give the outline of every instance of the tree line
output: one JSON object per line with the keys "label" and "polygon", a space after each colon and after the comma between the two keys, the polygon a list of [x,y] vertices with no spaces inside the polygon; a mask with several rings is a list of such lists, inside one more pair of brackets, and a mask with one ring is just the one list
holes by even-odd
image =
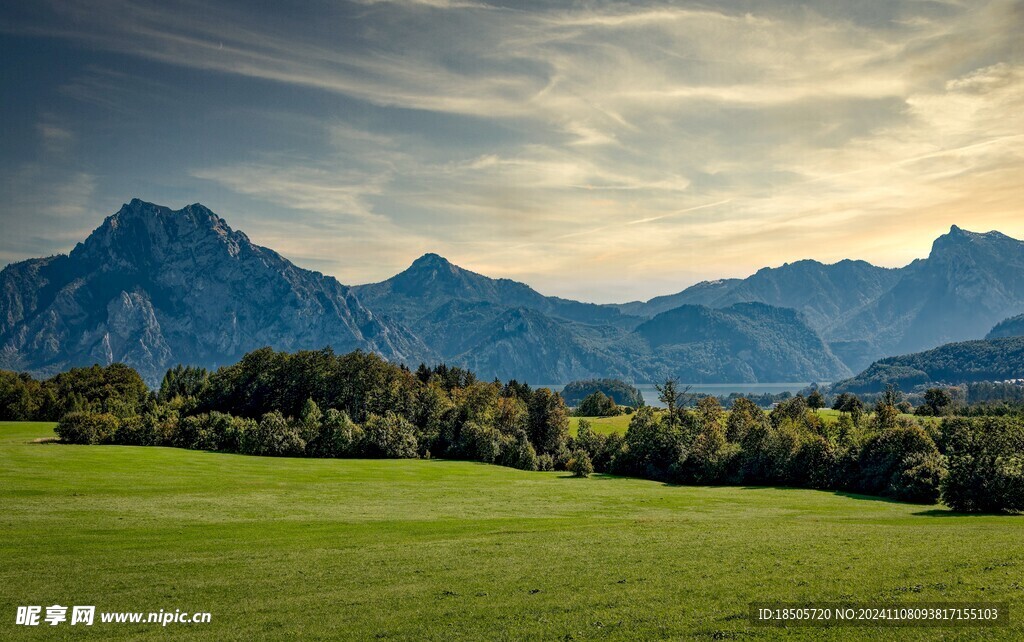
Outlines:
{"label": "tree line", "polygon": [[266,348],[247,354],[239,363],[212,371],[180,366],[168,371],[159,390],[151,393],[136,372],[122,365],[76,369],[44,381],[0,371],[0,419],[60,421],[55,432],[68,443],[167,446],[268,456],[418,458],[438,457],[479,461],[528,470],[567,470],[584,477],[594,471],[685,484],[779,485],[860,493],[929,504],[940,500],[957,511],[1024,511],[1024,421],[1018,416],[911,418],[900,412],[898,394],[882,395],[870,411],[853,395],[837,397],[838,421],[826,423],[814,410],[824,399],[797,395],[766,411],[747,398],[734,398],[727,409],[714,397],[702,397],[693,405],[671,380],[659,388],[662,409],[639,406],[624,434],[599,435],[581,418],[576,436],[568,434],[568,409],[559,394],[517,382],[481,382],[469,371],[443,365],[412,370],[360,351],[338,356],[330,350],[283,353]]}

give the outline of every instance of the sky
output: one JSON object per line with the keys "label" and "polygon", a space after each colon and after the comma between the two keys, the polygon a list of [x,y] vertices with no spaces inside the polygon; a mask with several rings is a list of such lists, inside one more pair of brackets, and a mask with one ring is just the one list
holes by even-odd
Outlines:
{"label": "sky", "polygon": [[621,302],[672,293],[701,280],[740,276],[807,257],[830,263],[849,257],[895,268],[927,254],[934,239],[954,225],[1024,238],[1024,0],[729,0],[699,3],[556,2],[463,0],[256,1],[88,0],[13,0],[0,7],[0,264],[67,251],[133,197],[176,208],[201,201],[259,244],[271,247],[298,264],[355,284],[384,280],[429,251],[482,274],[524,281],[545,294],[598,302]]}

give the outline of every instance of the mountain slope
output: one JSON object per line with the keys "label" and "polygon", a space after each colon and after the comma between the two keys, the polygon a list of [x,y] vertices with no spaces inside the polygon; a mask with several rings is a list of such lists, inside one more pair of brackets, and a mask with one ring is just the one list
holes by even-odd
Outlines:
{"label": "mountain slope", "polygon": [[1004,320],[991,329],[985,338],[991,339],[1024,336],[1024,313]]}
{"label": "mountain slope", "polygon": [[483,378],[515,379],[541,384],[553,384],[580,378],[603,376],[646,381],[650,374],[642,368],[636,357],[645,350],[628,332],[611,326],[590,326],[552,317],[528,308],[517,307],[500,310],[490,319],[465,333],[460,352],[449,357],[452,363],[471,369]]}
{"label": "mountain slope", "polygon": [[659,356],[659,361],[670,370],[670,375],[688,381],[710,383],[727,382],[788,381],[832,381],[848,375],[849,371],[796,311],[757,303],[743,303],[720,309],[698,306],[682,306],[656,316],[638,327],[636,331]]}
{"label": "mountain slope", "polygon": [[759,302],[796,309],[804,314],[809,325],[820,333],[834,351],[852,370],[860,370],[883,356],[927,349],[949,342],[981,338],[998,321],[1024,310],[1024,243],[997,232],[973,233],[956,226],[935,241],[929,256],[900,269],[878,268],[862,261],[843,261],[829,266],[813,261],[800,261],[777,268],[766,268],[745,279],[732,279],[700,283],[677,294],[617,306],[623,313],[648,317],[680,305],[700,304],[721,309],[738,302]]}
{"label": "mountain slope", "polygon": [[774,268],[764,268],[746,279],[731,279],[699,283],[677,294],[654,298],[645,303],[626,304],[620,308],[625,312],[649,317],[682,305],[704,305],[717,308],[727,307],[736,303],[757,302],[779,307],[793,308],[803,313],[811,328],[824,332],[845,315],[870,302],[892,287],[899,278],[899,271],[877,267],[863,261],[844,260],[830,265],[811,260],[803,260]]}
{"label": "mountain slope", "polygon": [[906,392],[916,386],[928,384],[947,384],[952,385],[985,381],[1001,381],[1013,379],[1024,379],[1024,336],[953,343],[927,351],[884,359],[876,362],[856,377],[836,383],[832,392],[870,393],[882,391],[888,383],[895,384]]}
{"label": "mountain slope", "polygon": [[901,278],[892,289],[832,329],[827,336],[833,340],[867,341],[874,356],[914,352],[953,342],[983,337],[994,324],[1024,308],[1024,243],[997,232],[972,233],[953,226],[949,233],[937,239],[928,258],[916,261],[902,270]]}
{"label": "mountain slope", "polygon": [[358,348],[376,351],[390,359],[425,358],[431,354],[421,341],[399,325],[379,319],[333,278],[299,268],[271,250],[252,244],[244,234],[234,231],[209,209],[197,204],[175,211],[135,199],[109,218],[69,255],[29,261],[9,266],[0,273],[0,366],[49,373],[77,365],[121,361],[138,369],[151,383],[158,381],[167,367],[179,362],[208,366],[229,363],[251,350],[266,345],[285,350],[331,346],[342,352]]}
{"label": "mountain slope", "polygon": [[504,308],[521,307],[541,312],[546,315],[593,325],[604,324],[626,327],[635,326],[640,320],[623,314],[613,307],[584,303],[542,295],[526,285],[509,279],[493,279],[459,267],[439,255],[430,253],[418,258],[404,271],[380,283],[356,286],[351,288],[365,304],[373,309],[410,321],[414,320],[451,301],[485,302]]}

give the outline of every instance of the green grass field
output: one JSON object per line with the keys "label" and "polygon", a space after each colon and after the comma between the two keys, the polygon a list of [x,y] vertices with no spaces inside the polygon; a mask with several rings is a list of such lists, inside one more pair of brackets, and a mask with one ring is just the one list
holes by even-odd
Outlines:
{"label": "green grass field", "polygon": [[[625,434],[633,415],[620,415],[612,417],[589,417],[583,418],[589,422],[593,431],[598,434],[609,434],[613,432],[617,432],[621,435]],[[574,416],[569,418],[569,431],[571,435],[575,436],[578,429],[580,418]]]}
{"label": "green grass field", "polygon": [[[53,433],[46,424],[0,424],[0,639],[150,639],[170,635],[212,640],[291,639],[563,640],[606,639],[1024,639],[1024,518],[952,515],[945,510],[824,492],[791,489],[676,487],[648,481],[607,477],[574,480],[563,473],[532,473],[466,462],[273,459],[168,449],[30,443]],[[1008,601],[1016,611],[1009,628],[757,629],[744,619],[750,601]],[[210,611],[211,624],[96,624],[91,627],[15,627],[17,605],[96,605],[98,611]]]}

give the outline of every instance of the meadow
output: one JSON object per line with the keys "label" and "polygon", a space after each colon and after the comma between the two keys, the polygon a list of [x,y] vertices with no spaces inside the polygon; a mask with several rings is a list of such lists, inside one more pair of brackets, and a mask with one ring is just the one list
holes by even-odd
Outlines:
{"label": "meadow", "polygon": [[[595,433],[605,435],[616,432],[623,436],[628,428],[632,415],[623,414],[609,417],[587,417],[583,418],[591,424],[591,428]],[[822,408],[815,411],[825,424],[833,424],[837,422],[841,414],[838,410]],[[569,433],[574,437],[577,433],[580,417],[569,416]],[[899,416],[914,419],[913,415],[901,415]],[[865,416],[870,417],[873,413],[867,412]],[[725,416],[728,416],[728,411],[725,411]]]}
{"label": "meadow", "polygon": [[615,432],[624,436],[633,415],[621,415],[606,417],[587,417],[583,418],[574,416],[569,416],[569,435],[576,436],[578,429],[580,419],[584,419],[590,423],[591,428],[595,433],[605,435]]}
{"label": "meadow", "polygon": [[[268,458],[154,447],[85,446],[35,442],[52,436],[52,424],[2,423],[0,431],[0,639],[146,639],[173,636],[210,640],[251,639],[602,640],[647,639],[1024,639],[1024,549],[1020,545],[1024,519],[1015,516],[958,516],[939,506],[920,506],[832,492],[775,488],[683,487],[609,476],[575,479],[562,472],[528,472],[478,463],[435,460],[335,460]],[[841,601],[865,602],[1003,601],[1011,603],[1011,625],[998,628],[758,628],[745,619],[751,601]],[[91,627],[14,627],[17,605],[92,604],[100,611],[211,611],[210,624],[96,624]]]}

